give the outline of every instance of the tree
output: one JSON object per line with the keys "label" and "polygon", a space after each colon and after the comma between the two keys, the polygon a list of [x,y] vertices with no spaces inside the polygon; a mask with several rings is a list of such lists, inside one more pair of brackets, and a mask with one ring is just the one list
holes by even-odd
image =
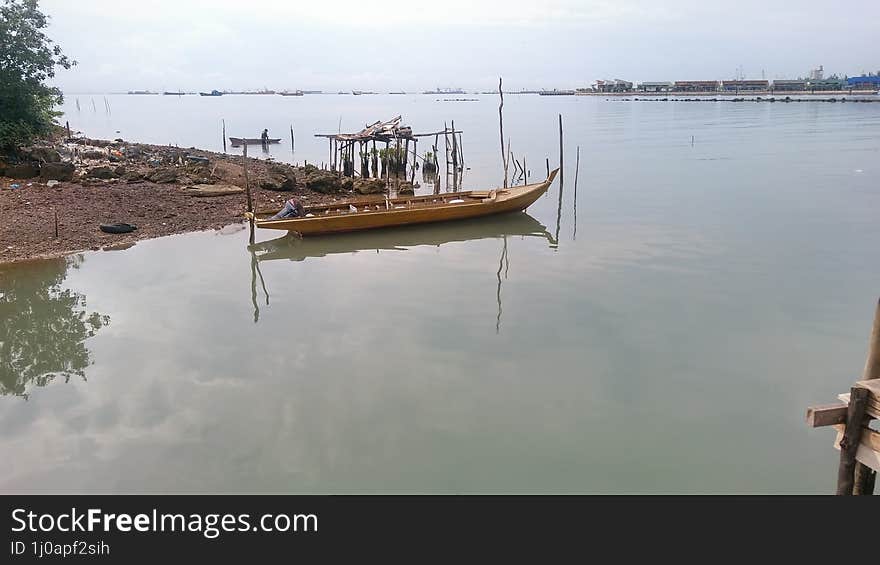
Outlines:
{"label": "tree", "polygon": [[55,76],[56,67],[68,69],[77,63],[63,54],[61,48],[43,33],[48,24],[47,18],[38,8],[38,0],[0,0],[0,77],[0,148],[12,148],[29,142],[39,136],[49,134],[58,113],[53,109],[64,100],[59,89],[47,86],[44,81]]}

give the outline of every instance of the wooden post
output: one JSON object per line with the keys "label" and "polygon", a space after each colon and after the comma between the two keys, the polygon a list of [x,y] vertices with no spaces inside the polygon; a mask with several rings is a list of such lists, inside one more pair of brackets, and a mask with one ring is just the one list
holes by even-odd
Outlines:
{"label": "wooden post", "polygon": [[411,178],[410,183],[414,186],[414,182],[416,166],[418,161],[417,162],[418,157],[417,152],[417,144],[418,138],[413,138],[413,153],[414,157],[413,162],[411,173]]}
{"label": "wooden post", "polygon": [[836,494],[845,496],[852,495],[854,491],[855,457],[861,438],[869,391],[860,387],[852,387],[850,397],[844,434],[840,444],[840,460],[839,464],[837,488]]}
{"label": "wooden post", "polygon": [[459,136],[457,145],[459,153],[459,164],[463,169],[464,167],[464,162],[461,132],[457,135]]}
{"label": "wooden post", "polygon": [[579,171],[579,144],[576,150],[576,168],[574,186],[573,218],[573,241],[576,237],[577,221],[577,190]]}
{"label": "wooden post", "polygon": [[54,224],[55,238],[57,239],[59,236],[58,222],[58,218],[57,209],[53,209],[54,219]]}
{"label": "wooden post", "polygon": [[453,168],[457,171],[459,166],[458,159],[458,150],[457,137],[455,131],[454,119],[451,123],[452,127],[452,154]]}
{"label": "wooden post", "polygon": [[[869,341],[868,352],[865,365],[862,376],[862,380],[871,380],[880,378],[880,302],[879,300],[875,310],[873,325]],[[873,493],[876,476],[876,472],[872,469],[857,461],[854,476],[854,481],[853,494],[858,495],[869,495]]]}
{"label": "wooden post", "polygon": [[[247,148],[247,143],[245,143],[243,150],[243,169],[244,175],[247,200],[248,212],[254,212],[253,204],[252,195],[250,190],[247,167],[247,161],[248,157]],[[253,220],[250,221],[253,223]]]}
{"label": "wooden post", "polygon": [[[563,152],[563,123],[561,114],[559,114],[559,149],[560,153],[559,160],[559,169],[560,188],[563,183],[564,174],[563,159],[564,150]],[[548,174],[549,177],[549,171]]]}
{"label": "wooden post", "polygon": [[507,158],[505,154],[503,130],[503,101],[502,78],[499,76],[499,94],[500,98],[499,113],[499,124],[501,147],[502,160],[504,168],[504,177],[503,188],[508,188],[508,169]]}
{"label": "wooden post", "polygon": [[222,119],[222,138],[223,150],[225,154],[227,151],[226,136],[225,119]]}
{"label": "wooden post", "polygon": [[549,157],[547,157],[546,160],[546,176],[549,177]]}
{"label": "wooden post", "polygon": [[290,126],[291,142],[291,146],[292,152],[295,152],[295,141],[294,130],[292,124]]}
{"label": "wooden post", "polygon": [[71,138],[71,132],[69,124],[69,121],[66,122],[67,136],[69,142]]}

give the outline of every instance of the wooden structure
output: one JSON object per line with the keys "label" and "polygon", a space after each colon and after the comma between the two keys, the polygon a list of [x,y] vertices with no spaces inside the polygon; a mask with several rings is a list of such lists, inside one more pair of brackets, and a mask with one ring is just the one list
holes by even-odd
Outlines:
{"label": "wooden structure", "polygon": [[255,221],[258,228],[285,230],[296,232],[303,236],[354,231],[473,218],[508,212],[523,211],[547,191],[557,174],[558,168],[540,183],[509,188],[480,191],[471,191],[407,197],[342,201],[331,204],[305,208],[305,216],[284,219],[270,220],[275,211],[253,213],[246,215]]}
{"label": "wooden structure", "polygon": [[807,409],[806,420],[811,427],[833,426],[838,432],[833,446],[840,451],[837,490],[837,495],[850,495],[873,494],[876,473],[880,470],[880,433],[870,427],[871,420],[880,419],[880,303],[877,305],[867,359],[861,380],[856,382],[849,392],[837,396],[841,403],[811,407]]}
{"label": "wooden structure", "polygon": [[[443,135],[446,142],[447,175],[450,167],[455,171],[460,171],[463,164],[461,149],[461,131],[444,127],[444,131],[414,134],[411,127],[402,125],[402,117],[398,116],[388,121],[378,121],[355,133],[315,134],[315,136],[328,139],[329,149],[328,168],[341,176],[385,179],[387,185],[393,180],[406,179],[408,167],[412,170],[411,177],[413,181],[418,158],[417,145],[420,138],[434,137],[433,151],[435,168],[439,136]],[[376,144],[384,144],[384,148],[378,148]]]}

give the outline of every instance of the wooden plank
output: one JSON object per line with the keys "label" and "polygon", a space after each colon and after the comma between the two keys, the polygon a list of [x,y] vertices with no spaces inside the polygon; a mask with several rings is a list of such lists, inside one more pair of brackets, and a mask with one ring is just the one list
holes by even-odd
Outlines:
{"label": "wooden plank", "polygon": [[855,386],[851,388],[844,434],[840,443],[840,457],[836,495],[841,496],[851,496],[853,492],[856,464],[856,454],[861,443],[862,432],[865,419],[867,401],[869,394],[868,390]]}
{"label": "wooden plank", "polygon": [[[876,431],[865,428],[862,432],[862,437],[856,453],[856,460],[864,465],[876,471],[880,471],[880,434]],[[838,432],[834,444],[835,449],[840,450],[840,441],[843,439],[844,425],[835,425],[834,427]]]}
{"label": "wooden plank", "polygon": [[807,409],[806,418],[808,425],[813,428],[833,425],[844,424],[846,420],[847,404],[838,403],[826,405],[810,407]]}

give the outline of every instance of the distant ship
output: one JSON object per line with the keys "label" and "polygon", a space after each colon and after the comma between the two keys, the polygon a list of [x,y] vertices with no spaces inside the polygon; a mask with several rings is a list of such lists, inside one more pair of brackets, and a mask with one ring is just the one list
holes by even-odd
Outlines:
{"label": "distant ship", "polygon": [[369,91],[365,91],[353,90],[352,93],[354,95],[374,94],[376,94],[375,92]]}
{"label": "distant ship", "polygon": [[398,95],[403,95],[407,93],[402,91],[401,91],[398,91],[394,92],[389,92],[389,94]]}
{"label": "distant ship", "polygon": [[303,91],[299,90],[297,90],[293,92],[288,91],[284,91],[277,93],[283,96],[302,96],[304,95]]}
{"label": "distant ship", "polygon": [[130,95],[154,95],[159,94],[150,91],[144,90],[137,90],[135,91],[128,91],[129,96]]}
{"label": "distant ship", "polygon": [[171,92],[167,91],[162,93],[164,94],[162,95],[172,95],[181,96],[186,94],[183,92]]}
{"label": "distant ship", "polygon": [[203,92],[198,93],[202,96],[222,96],[224,93],[217,90],[212,90],[210,93]]}
{"label": "distant ship", "polygon": [[423,94],[444,94],[442,95],[451,94],[466,94],[463,90],[459,88],[455,89],[442,89],[438,88],[433,91],[424,91]]}

